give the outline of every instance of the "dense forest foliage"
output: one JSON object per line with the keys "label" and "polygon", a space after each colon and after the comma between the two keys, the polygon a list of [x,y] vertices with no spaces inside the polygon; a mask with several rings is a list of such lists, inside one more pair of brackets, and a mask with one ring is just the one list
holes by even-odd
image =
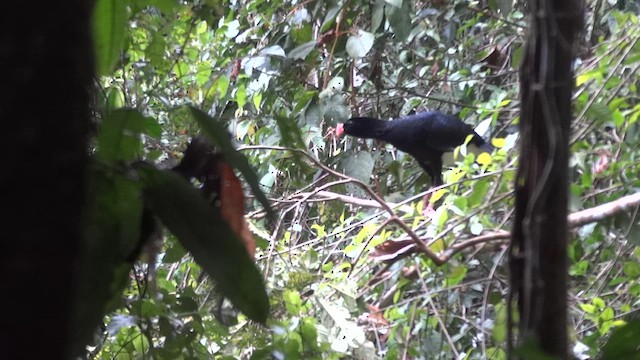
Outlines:
{"label": "dense forest foliage", "polygon": [[[97,73],[92,104],[94,122],[92,182],[95,215],[87,232],[93,236],[84,250],[87,266],[98,264],[102,271],[83,274],[86,283],[105,282],[104,292],[83,289],[99,306],[80,310],[101,317],[104,325],[93,334],[85,355],[90,358],[237,359],[502,359],[506,357],[509,234],[514,220],[514,181],[519,158],[519,67],[523,59],[529,9],[524,1],[420,1],[386,0],[365,1],[163,0],[96,0],[93,23]],[[635,1],[586,1],[585,27],[579,35],[570,154],[569,324],[571,346],[576,358],[587,359],[637,346],[619,333],[640,308],[640,224],[637,199],[620,203],[638,191],[639,115],[640,24]],[[383,142],[336,136],[335,126],[353,116],[369,116],[388,119],[433,109],[458,116],[496,147],[490,157],[477,158],[462,145],[457,165],[443,171],[444,185],[430,190],[430,180],[412,157]],[[203,176],[198,165],[185,171],[188,156],[211,165]],[[422,199],[429,192],[436,212],[424,217]]]}

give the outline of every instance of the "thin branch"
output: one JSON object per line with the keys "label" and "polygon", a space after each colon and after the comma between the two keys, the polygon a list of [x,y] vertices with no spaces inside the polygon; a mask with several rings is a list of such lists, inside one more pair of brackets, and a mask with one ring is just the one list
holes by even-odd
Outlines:
{"label": "thin branch", "polygon": [[634,194],[625,196],[616,200],[591,208],[580,211],[569,215],[568,222],[570,227],[576,227],[599,221],[630,209],[635,206],[640,206],[640,191]]}
{"label": "thin branch", "polygon": [[382,208],[390,214],[391,220],[397,224],[405,233],[409,235],[421,252],[425,253],[430,259],[440,265],[438,257],[403,221],[397,216],[392,208],[377,194],[368,186],[361,181],[334,170],[324,164],[307,152],[302,150],[282,147],[246,146],[241,148],[238,150],[253,149],[287,150],[299,153],[305,156],[317,166],[329,173],[341,179],[347,180],[352,183],[357,185],[363,189],[370,196],[379,203]]}

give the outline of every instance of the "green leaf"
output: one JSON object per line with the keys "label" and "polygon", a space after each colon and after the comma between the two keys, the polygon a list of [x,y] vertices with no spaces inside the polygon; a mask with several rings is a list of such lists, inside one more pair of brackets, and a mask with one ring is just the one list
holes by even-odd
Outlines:
{"label": "green leaf", "polygon": [[182,245],[181,245],[179,241],[173,241],[170,242],[168,247],[162,259],[163,263],[175,263],[181,260],[183,256],[184,256],[186,252]]}
{"label": "green leaf", "polygon": [[318,335],[316,323],[316,319],[312,317],[304,317],[300,326],[300,331],[305,347],[315,351],[319,350],[318,341]]}
{"label": "green leaf", "polygon": [[596,308],[600,310],[605,308],[606,304],[602,298],[596,297],[594,299],[593,297],[592,303]]}
{"label": "green leaf", "polygon": [[115,0],[97,0],[93,13],[93,34],[96,62],[96,68],[98,75],[110,75],[114,69],[118,61],[123,48],[127,29],[127,15],[126,2]]}
{"label": "green leaf", "polygon": [[259,180],[245,156],[235,150],[231,142],[231,137],[223,125],[216,121],[200,110],[189,106],[192,117],[196,120],[204,134],[214,143],[225,156],[226,160],[235,168],[239,170],[251,188],[253,193],[256,198],[263,206],[268,215],[271,219],[275,219],[275,215],[268,200],[261,189]]}
{"label": "green leaf", "polygon": [[323,23],[320,30],[320,33],[323,33],[330,29],[333,24],[336,17],[341,8],[340,6],[336,6],[328,10]]}
{"label": "green leaf", "polygon": [[604,360],[625,359],[640,359],[640,354],[637,349],[640,345],[640,320],[634,320],[625,325],[613,330],[608,340],[603,346],[600,359]]}
{"label": "green leaf", "polygon": [[306,43],[304,43],[298,46],[291,50],[287,56],[288,58],[296,60],[298,59],[303,60],[316,48],[317,42],[314,40]]}
{"label": "green leaf", "polygon": [[106,108],[110,110],[119,109],[125,106],[125,96],[123,91],[119,87],[115,86],[110,86],[106,91]]}
{"label": "green leaf", "polygon": [[455,286],[461,282],[463,280],[467,273],[468,269],[466,266],[458,266],[454,268],[453,268],[451,272],[447,278],[446,281],[447,286]]}
{"label": "green leaf", "polygon": [[98,135],[98,145],[97,158],[105,163],[109,164],[121,161],[132,161],[141,155],[142,151],[142,143],[140,137],[141,133],[146,130],[159,136],[158,131],[161,133],[162,129],[150,124],[156,120],[150,119],[146,119],[139,111],[131,109],[119,109],[109,113],[104,119]]}
{"label": "green leaf", "polygon": [[473,191],[468,198],[469,199],[468,203],[470,208],[474,208],[484,203],[484,199],[490,185],[489,180],[483,179],[476,182],[473,187]]}
{"label": "green leaf", "polygon": [[[282,116],[276,116],[276,122],[280,132],[281,138],[283,145],[288,147],[295,148],[306,149],[306,147],[299,127],[296,120]],[[295,151],[293,154],[297,161],[299,160],[298,155]]]}
{"label": "green leaf", "polygon": [[74,307],[72,343],[83,348],[89,340],[86,334],[91,334],[100,323],[106,311],[112,311],[121,305],[121,295],[123,290],[129,283],[129,275],[132,265],[130,261],[134,256],[140,240],[140,233],[143,209],[139,182],[130,180],[117,173],[103,171],[104,166],[93,166],[89,178],[92,179],[89,190],[90,198],[85,210],[87,217],[86,234],[82,243],[81,256],[79,256],[78,287],[75,294],[75,307]]}
{"label": "green leaf", "polygon": [[512,67],[515,68],[519,68],[521,64],[523,58],[524,52],[524,47],[522,46],[517,46],[515,50],[513,52],[511,58]]}
{"label": "green leaf", "polygon": [[162,171],[149,166],[140,166],[139,171],[144,183],[144,198],[163,223],[181,242],[186,249],[190,251],[197,263],[216,281],[222,292],[236,307],[251,319],[263,323],[267,320],[269,312],[269,302],[261,275],[248,255],[241,241],[222,218],[218,209],[210,206],[198,191],[177,174],[169,171]]}
{"label": "green leaf", "polygon": [[374,161],[370,153],[363,151],[354,154],[346,157],[341,161],[345,174],[363,182],[368,185],[373,169],[374,165]]}
{"label": "green leaf", "polygon": [[309,105],[306,110],[304,116],[305,124],[312,126],[319,126],[324,116],[324,107],[314,102]]}
{"label": "green leaf", "polygon": [[408,37],[412,28],[411,15],[412,11],[410,7],[410,1],[402,1],[402,6],[400,7],[393,6],[392,4],[385,5],[386,15],[388,21],[391,26],[394,33],[400,41],[405,41]]}
{"label": "green leaf", "polygon": [[586,113],[590,118],[595,119],[597,124],[604,124],[608,122],[613,122],[613,113],[610,109],[605,102],[597,102],[592,104],[589,108]]}
{"label": "green leaf", "polygon": [[385,0],[376,0],[372,13],[371,20],[371,31],[374,32],[379,28],[382,23],[384,18],[384,14]]}
{"label": "green leaf", "polygon": [[222,75],[215,81],[214,85],[218,92],[220,98],[224,98],[227,94],[230,83],[230,79],[226,76]]}
{"label": "green leaf", "polygon": [[237,88],[236,90],[235,97],[236,101],[238,104],[238,108],[243,108],[246,103],[247,99],[247,97],[246,88],[244,84],[240,84]]}
{"label": "green leaf", "polygon": [[165,52],[167,45],[165,38],[161,33],[154,33],[152,40],[148,47],[145,49],[145,53],[152,65],[157,69],[162,69],[162,71],[166,71],[169,63],[165,56]]}
{"label": "green leaf", "polygon": [[300,295],[297,291],[293,290],[285,290],[283,294],[283,298],[284,304],[288,312],[292,315],[297,316],[299,313],[303,304]]}
{"label": "green leaf", "polygon": [[613,309],[609,307],[606,307],[601,313],[599,317],[602,322],[613,320],[615,314],[614,313]]}
{"label": "green leaf", "polygon": [[180,6],[180,2],[176,0],[138,0],[139,4],[143,7],[150,6],[154,7],[163,12],[167,15],[173,14]]}
{"label": "green leaf", "polygon": [[507,17],[511,11],[512,7],[513,0],[495,0],[495,6],[491,6],[495,11],[497,6],[497,10],[499,10],[502,15],[503,16]]}
{"label": "green leaf", "polygon": [[494,326],[492,330],[492,339],[498,343],[502,342],[506,339],[507,333],[507,328],[506,324],[507,320],[507,313],[506,308],[503,303],[495,305],[495,322]]}
{"label": "green leaf", "polygon": [[623,268],[625,275],[632,278],[636,278],[640,277],[640,264],[637,262],[633,261],[629,261],[624,264]]}
{"label": "green leaf", "polygon": [[161,138],[163,130],[162,126],[157,122],[157,120],[151,117],[144,117],[143,120],[143,133],[144,133],[149,136],[158,140]]}
{"label": "green leaf", "polygon": [[346,43],[346,50],[350,57],[355,58],[360,58],[365,56],[370,50],[373,46],[375,40],[375,36],[371,33],[359,29],[354,35],[349,36]]}
{"label": "green leaf", "polygon": [[313,36],[313,32],[312,27],[310,23],[306,23],[296,28],[292,28],[290,35],[294,39],[295,44],[299,44],[306,43],[312,40]]}

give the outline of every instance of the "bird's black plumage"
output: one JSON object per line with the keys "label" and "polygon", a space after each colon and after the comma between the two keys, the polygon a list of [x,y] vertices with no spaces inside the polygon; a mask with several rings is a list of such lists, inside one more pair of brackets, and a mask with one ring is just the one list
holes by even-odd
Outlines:
{"label": "bird's black plumage", "polygon": [[469,135],[473,135],[468,145],[470,150],[477,153],[486,152],[492,153],[493,147],[475,132],[473,128],[455,116],[445,114],[438,111],[427,111],[388,121],[367,117],[358,117],[349,119],[343,124],[339,124],[336,132],[339,136],[343,133],[356,137],[378,139],[390,143],[398,149],[411,155],[427,173],[431,178],[434,186],[443,184],[442,177],[443,155],[454,150],[458,146],[462,145]]}

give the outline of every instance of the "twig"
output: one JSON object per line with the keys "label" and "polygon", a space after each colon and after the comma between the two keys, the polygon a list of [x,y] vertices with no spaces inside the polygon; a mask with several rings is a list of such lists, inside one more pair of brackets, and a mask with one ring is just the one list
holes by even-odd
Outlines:
{"label": "twig", "polygon": [[[361,181],[348,176],[330,168],[305,151],[298,149],[279,147],[247,146],[246,147],[242,147],[238,150],[251,149],[259,149],[286,150],[296,152],[305,156],[313,162],[317,166],[329,173],[341,179],[347,180],[350,182],[359,186],[366,192],[376,201],[380,204],[382,208],[390,214],[390,219],[398,225],[412,239],[420,251],[424,253],[433,261],[437,263],[439,262],[438,256],[404,223],[395,213],[393,209],[377,194],[369,187]],[[441,263],[437,265],[443,265]]]}

